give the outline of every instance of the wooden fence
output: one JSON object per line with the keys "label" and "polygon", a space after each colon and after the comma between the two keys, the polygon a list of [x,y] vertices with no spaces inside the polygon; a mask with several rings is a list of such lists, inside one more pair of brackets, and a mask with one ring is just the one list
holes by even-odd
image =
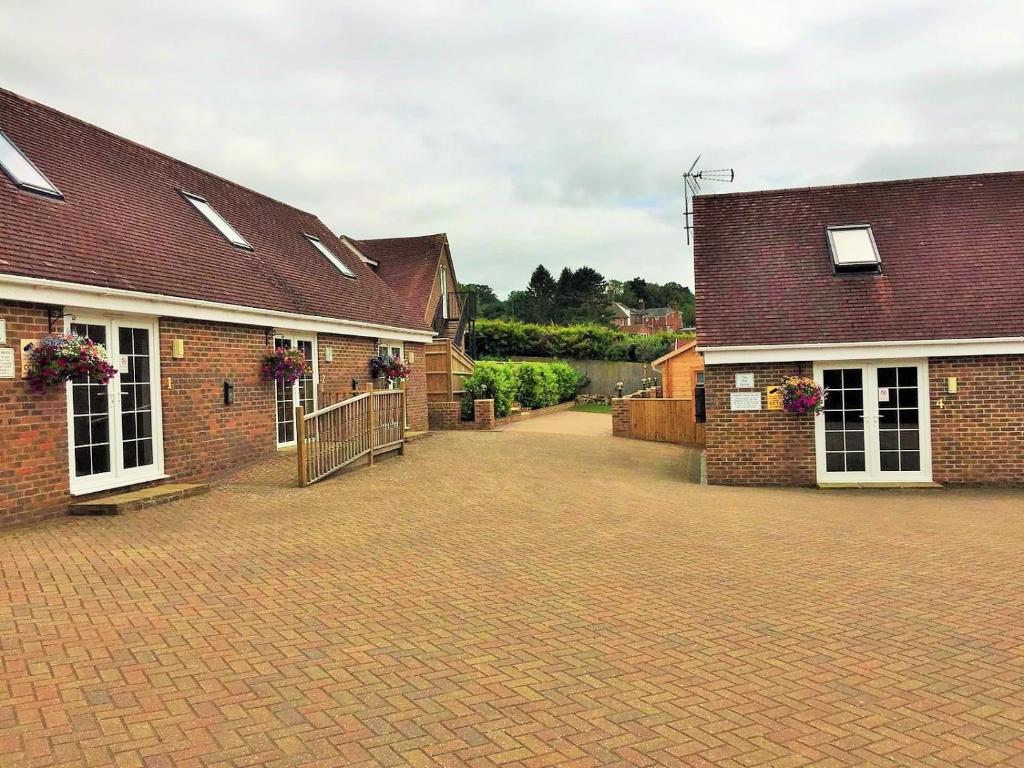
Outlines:
{"label": "wooden fence", "polygon": [[705,444],[705,424],[696,422],[693,398],[644,398],[628,397],[613,400],[613,432],[617,436],[653,441],[701,445]]}
{"label": "wooden fence", "polygon": [[366,455],[371,465],[375,456],[394,450],[404,453],[405,433],[405,392],[401,390],[377,390],[360,393],[307,414],[301,406],[296,408],[298,482],[300,486],[308,486],[327,477]]}
{"label": "wooden fence", "polygon": [[425,365],[427,384],[427,403],[461,400],[463,393],[462,382],[473,373],[474,363],[457,345],[453,345],[449,339],[437,339],[425,348]]}

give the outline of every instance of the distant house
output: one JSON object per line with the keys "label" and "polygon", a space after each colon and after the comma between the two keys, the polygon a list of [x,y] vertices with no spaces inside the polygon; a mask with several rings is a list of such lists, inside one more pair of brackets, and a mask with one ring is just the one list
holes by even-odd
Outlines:
{"label": "distant house", "polygon": [[[427,429],[425,350],[436,337],[423,305],[410,306],[413,290],[399,274],[383,277],[314,215],[19,96],[0,89],[0,367],[0,397],[5,417],[0,423],[0,525],[62,512],[73,497],[167,480],[195,482],[296,443],[295,406],[315,409],[327,394],[337,395],[370,382],[369,359],[382,349],[405,358],[413,370],[406,384],[409,429]],[[54,332],[73,332],[104,345],[119,375],[108,384],[82,380],[36,395],[21,376],[25,347]],[[260,360],[277,346],[302,350],[311,370],[290,386],[262,379]]]}
{"label": "distant house", "polygon": [[628,334],[649,335],[653,333],[668,331],[680,331],[683,327],[682,318],[678,305],[674,303],[670,307],[645,308],[642,299],[638,308],[630,308],[619,302],[613,302],[611,307],[612,313],[612,323]]}
{"label": "distant house", "polygon": [[[1024,467],[1024,172],[697,196],[695,252],[698,342],[705,361],[707,409],[707,477],[713,483],[782,485],[1023,483]],[[770,410],[766,389],[797,373],[812,377],[827,389],[824,414],[817,416]]]}

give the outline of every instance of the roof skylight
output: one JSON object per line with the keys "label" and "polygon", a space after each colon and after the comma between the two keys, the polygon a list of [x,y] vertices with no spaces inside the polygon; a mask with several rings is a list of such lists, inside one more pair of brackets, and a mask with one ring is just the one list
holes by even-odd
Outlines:
{"label": "roof skylight", "polygon": [[879,271],[881,261],[870,225],[827,226],[827,235],[830,252],[834,269],[838,272],[861,271]]}
{"label": "roof skylight", "polygon": [[354,272],[331,252],[319,239],[314,236],[306,234],[305,236],[318,251],[323,255],[343,274],[348,277],[355,278],[356,276]]}
{"label": "roof skylight", "polygon": [[19,187],[55,197],[62,198],[62,194],[22,152],[4,132],[0,129],[0,166],[3,170],[12,180]]}
{"label": "roof skylight", "polygon": [[253,250],[252,246],[221,216],[217,212],[204,198],[182,191],[181,193],[203,216],[213,226],[234,246],[249,250]]}

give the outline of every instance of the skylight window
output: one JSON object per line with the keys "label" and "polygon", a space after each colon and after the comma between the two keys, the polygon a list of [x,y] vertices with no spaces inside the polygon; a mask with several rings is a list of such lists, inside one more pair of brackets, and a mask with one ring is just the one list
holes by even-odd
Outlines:
{"label": "skylight window", "polygon": [[828,242],[833,265],[835,272],[880,271],[880,258],[870,225],[841,226],[827,227]]}
{"label": "skylight window", "polygon": [[181,193],[203,216],[213,226],[234,246],[249,250],[253,250],[252,246],[222,217],[216,211],[204,198],[182,191]]}
{"label": "skylight window", "polygon": [[12,180],[19,187],[55,197],[62,198],[62,194],[22,152],[4,132],[0,130],[0,166],[3,170]]}
{"label": "skylight window", "polygon": [[356,276],[354,272],[331,252],[319,239],[314,236],[306,234],[305,236],[318,251],[324,256],[343,274],[348,277],[355,278]]}

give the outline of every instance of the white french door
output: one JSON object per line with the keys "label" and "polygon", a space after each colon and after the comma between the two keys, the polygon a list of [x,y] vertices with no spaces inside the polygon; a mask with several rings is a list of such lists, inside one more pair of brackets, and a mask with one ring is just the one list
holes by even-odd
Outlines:
{"label": "white french door", "polygon": [[118,374],[108,384],[100,384],[93,380],[69,382],[67,386],[70,477],[71,494],[82,494],[154,479],[163,476],[163,451],[159,385],[159,346],[156,322],[151,321],[81,317],[68,324],[69,330],[103,345]]}
{"label": "white french door", "polygon": [[815,363],[814,377],[827,391],[824,413],[816,419],[816,443],[817,477],[819,482],[927,482],[931,480],[931,467],[928,369],[927,360],[908,361]]}
{"label": "white french door", "polygon": [[312,366],[311,371],[300,377],[293,385],[286,385],[281,382],[276,382],[276,425],[278,446],[294,445],[296,440],[295,421],[295,408],[300,404],[308,414],[316,408],[317,361],[315,339],[308,337],[280,335],[275,337],[275,348],[300,349]]}
{"label": "white french door", "polygon": [[[386,358],[396,357],[404,362],[404,342],[394,341],[379,340],[377,353],[379,357]],[[387,384],[387,388],[392,390],[401,388],[402,384],[398,381],[389,379]],[[406,428],[408,428],[408,412],[406,411],[404,420]]]}

